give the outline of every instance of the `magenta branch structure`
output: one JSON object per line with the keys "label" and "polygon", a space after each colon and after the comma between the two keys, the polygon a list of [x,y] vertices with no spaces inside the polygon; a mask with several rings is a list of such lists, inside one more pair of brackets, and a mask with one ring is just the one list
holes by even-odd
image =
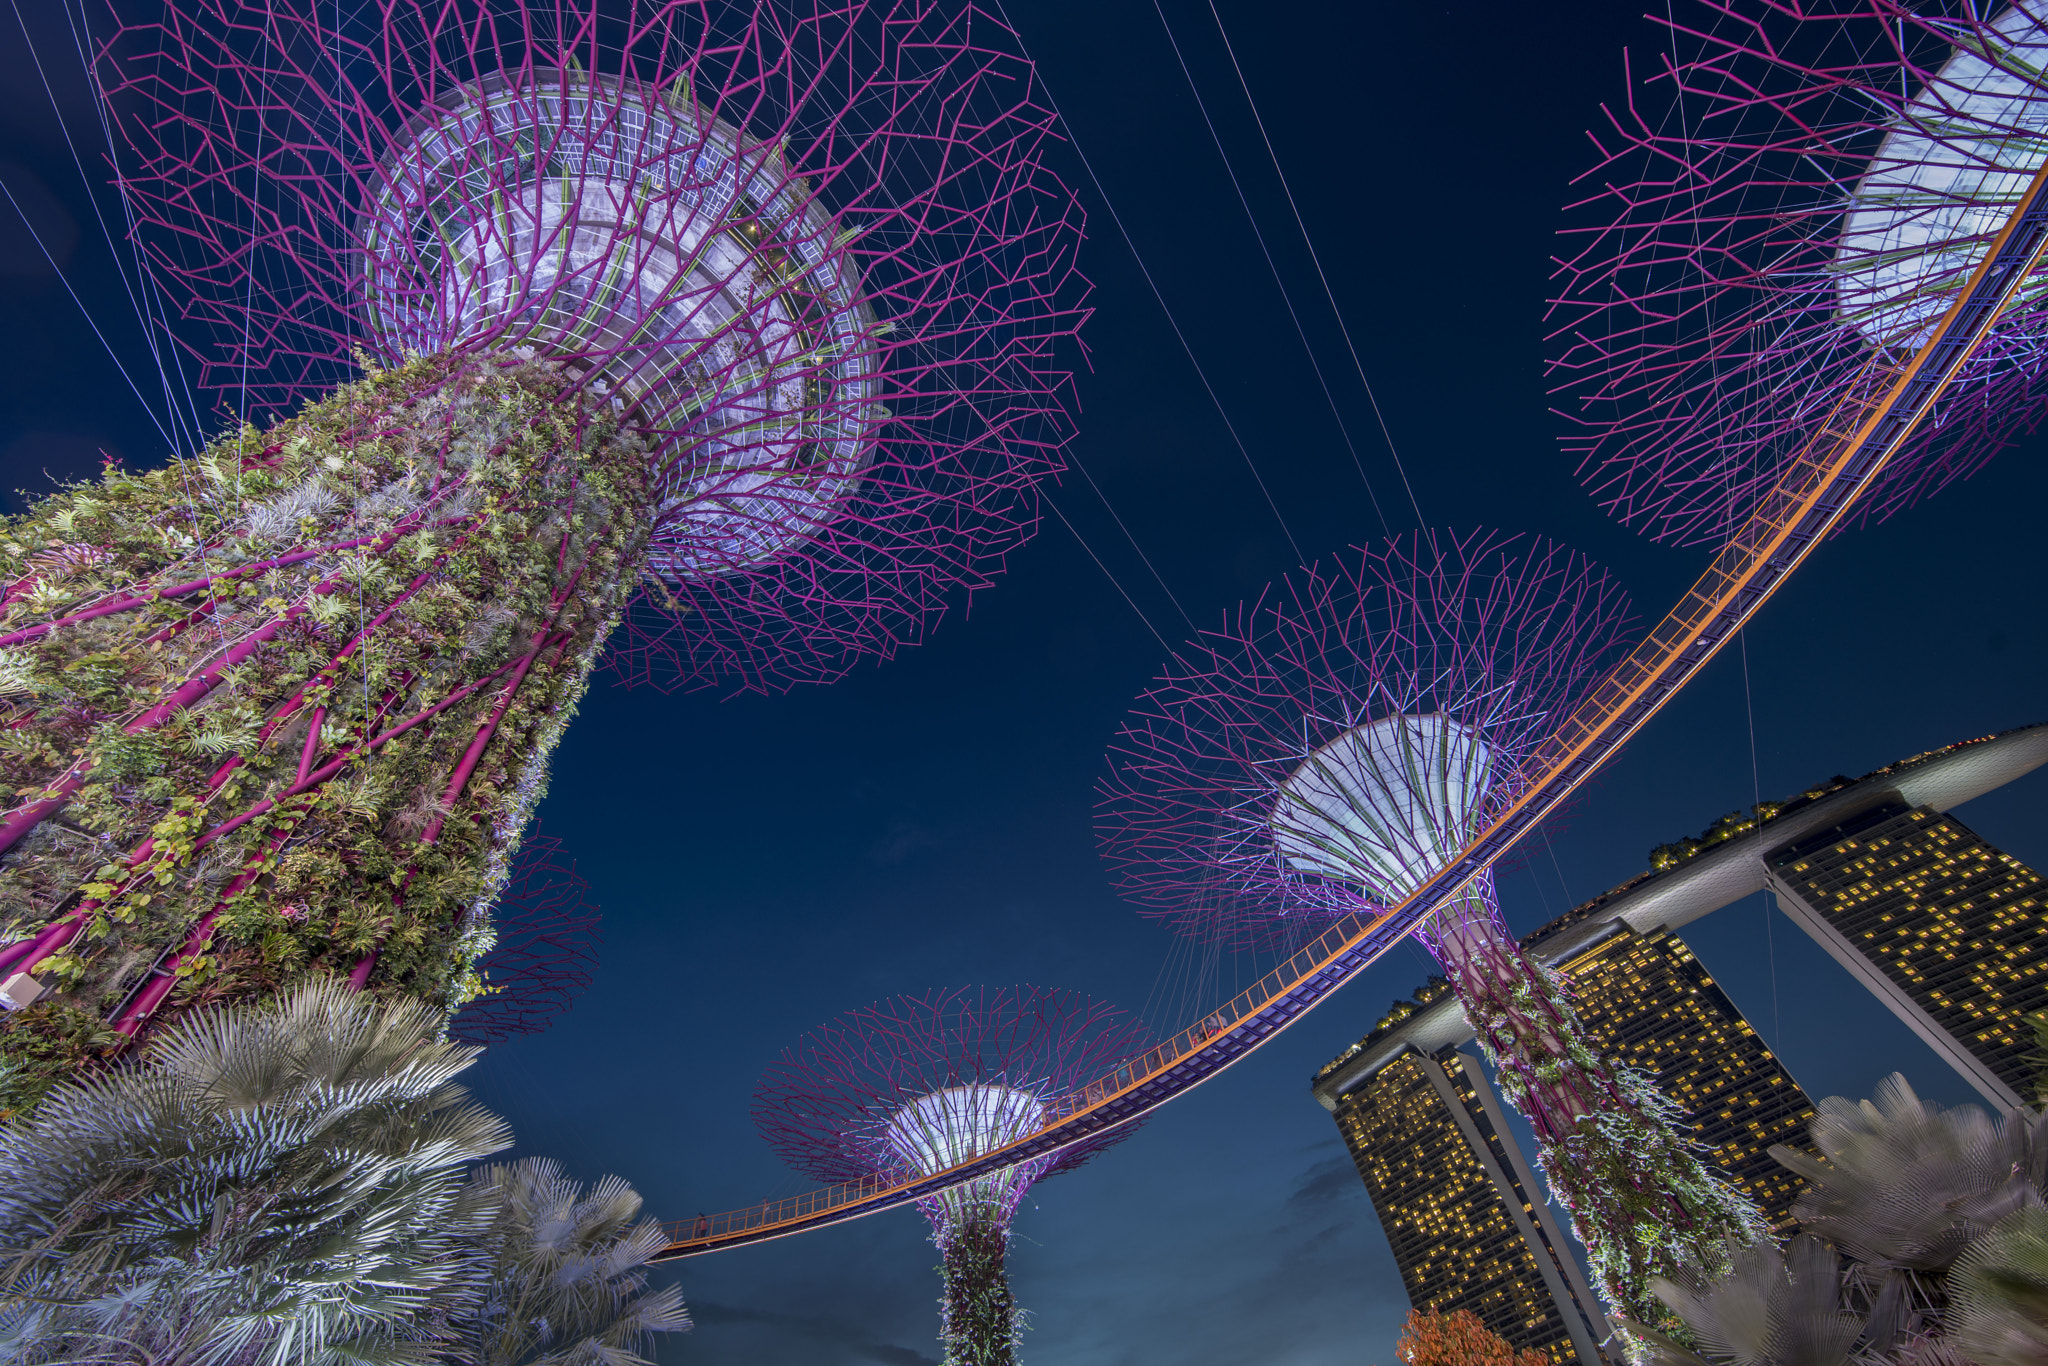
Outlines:
{"label": "magenta branch structure", "polygon": [[[1611,514],[1661,541],[1718,545],[1756,509],[1800,451],[1883,394],[1961,294],[2048,155],[2048,3],[2032,0],[1997,9],[1963,0],[1912,5],[1876,0],[1810,6],[1767,0],[1692,0],[1663,20],[1675,58],[1660,51],[1593,138],[1600,151],[1564,228],[1550,315],[1551,377],[1571,426],[1564,442],[1588,487]],[[2003,315],[1841,525],[1875,522],[1980,469],[2005,444],[2040,425],[2048,392],[2048,283],[2035,275],[2010,294]]]}
{"label": "magenta branch structure", "polygon": [[271,990],[313,971],[459,1008],[551,752],[603,657],[628,681],[744,691],[835,679],[862,657],[887,655],[987,581],[1036,524],[1035,486],[1056,471],[1072,408],[1066,353],[1085,314],[1077,202],[1045,165],[1054,117],[1010,28],[972,3],[800,0],[602,4],[597,0],[398,0],[342,13],[316,0],[171,0],[157,19],[116,32],[95,67],[113,118],[121,185],[151,276],[204,383],[238,418],[204,450],[159,469],[64,490],[0,529],[0,780],[18,800],[0,813],[0,990],[10,1010],[0,1034],[141,1033],[164,1007]]}
{"label": "magenta branch structure", "polygon": [[[1099,823],[1104,851],[1124,892],[1186,934],[1257,941],[1285,928],[1297,942],[1343,916],[1399,904],[1448,864],[1525,789],[1524,763],[1610,662],[1629,615],[1625,596],[1599,566],[1548,540],[1488,532],[1418,531],[1298,572],[1177,653],[1113,742]],[[1603,1058],[1576,1020],[1565,984],[1524,955],[1500,915],[1490,868],[1445,900],[1415,931],[1446,972],[1511,1101],[1531,1120],[1550,1187],[1568,1209],[1610,1303],[1641,1322],[1662,1321],[1650,1280],[1718,1264],[1726,1236],[1761,1231],[1758,1215],[1705,1167],[1648,1080]]]}
{"label": "magenta branch structure", "polygon": [[1406,895],[1411,883],[1516,796],[1520,763],[1609,662],[1630,613],[1626,595],[1603,570],[1569,549],[1539,538],[1486,530],[1411,532],[1295,573],[1178,651],[1112,743],[1099,824],[1102,849],[1121,891],[1181,933],[1239,941],[1312,935],[1337,916]]}
{"label": "magenta branch structure", "polygon": [[565,854],[561,839],[530,833],[519,847],[516,862],[489,915],[491,942],[475,963],[480,992],[457,1011],[449,1025],[449,1035],[464,1042],[485,1045],[548,1029],[594,983],[602,943],[600,910],[590,899],[591,886]]}
{"label": "magenta branch structure", "polygon": [[1043,162],[1055,117],[1013,30],[972,1],[666,0],[613,13],[595,0],[398,0],[338,29],[319,0],[173,0],[161,23],[122,31],[98,73],[117,117],[124,190],[205,383],[245,416],[292,407],[356,373],[359,353],[393,367],[410,355],[536,355],[559,363],[646,436],[657,495],[647,574],[610,665],[628,679],[688,687],[770,688],[831,677],[918,634],[957,590],[980,587],[1036,524],[1035,484],[1057,471],[1073,404],[1061,350],[1085,316],[1078,203]]}
{"label": "magenta branch structure", "polygon": [[[773,1148],[791,1165],[824,1182],[927,1177],[1034,1133],[1085,1083],[1119,1066],[1146,1046],[1141,1026],[1118,1011],[1074,993],[1024,986],[1002,989],[953,989],[879,1003],[822,1026],[769,1068],[755,1093],[754,1118]],[[942,1339],[945,1366],[1013,1366],[1023,1326],[1005,1270],[1011,1220],[1025,1193],[1041,1178],[1076,1167],[1135,1130],[1130,1124],[963,1182],[919,1200],[943,1260]]]}

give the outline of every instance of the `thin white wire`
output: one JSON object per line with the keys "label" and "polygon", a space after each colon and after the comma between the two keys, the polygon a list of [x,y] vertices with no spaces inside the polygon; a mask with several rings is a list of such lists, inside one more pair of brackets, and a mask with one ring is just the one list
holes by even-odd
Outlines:
{"label": "thin white wire", "polygon": [[1073,466],[1089,484],[1126,539],[1179,614],[1191,633],[1197,629],[1194,622],[1105,494],[1078,458],[1072,458]]}
{"label": "thin white wire", "polygon": [[[1037,74],[1054,117],[1058,120],[1111,219],[1127,247],[1225,427],[1244,460],[1268,506],[1298,560],[1306,560],[1256,464],[1187,337],[1080,144],[1074,128],[1055,99],[1042,71]],[[1019,31],[1009,17],[1001,0],[997,0],[997,16],[1014,31]]]}
{"label": "thin white wire", "polygon": [[1332,393],[1315,350],[1311,344],[1258,221],[1202,95],[1159,0],[1152,4],[1239,202],[1288,313],[1309,364],[1384,531],[1391,536],[1392,531],[1367,474],[1355,444]]}
{"label": "thin white wire", "polygon": [[[176,443],[161,417],[145,397],[90,309],[74,287],[63,267],[59,264],[30,217],[4,181],[0,181],[0,190],[21,221],[39,250],[151,422],[166,443],[174,447]],[[68,147],[72,145],[70,131],[58,102],[45,77],[42,82]],[[43,75],[42,63],[19,9],[15,4],[14,13],[39,75]],[[119,252],[108,233],[109,244],[119,273]],[[81,166],[74,146],[72,152],[74,163]],[[102,232],[106,232],[106,226],[101,219]],[[127,277],[121,273],[125,287]],[[86,187],[90,198],[90,183]]]}
{"label": "thin white wire", "polygon": [[1366,376],[1351,335],[1280,162],[1227,33],[1213,0],[1208,2],[1222,40],[1288,203],[1323,288],[1326,300],[1336,321],[1359,379],[1415,512],[1418,526],[1427,525],[1371,384]]}
{"label": "thin white wire", "polygon": [[[1752,817],[1759,846],[1756,855],[1761,858],[1763,834],[1761,804],[1760,770],[1745,629],[1738,633],[1752,772],[1753,796]],[[1765,888],[1760,897],[1765,924],[1767,951],[1772,994],[1773,1028],[1770,1044],[1775,1052],[1781,1033],[1778,981],[1775,958],[1773,905],[1771,892]]]}
{"label": "thin white wire", "polygon": [[1547,828],[1539,825],[1538,830],[1558,881],[1567,913],[1576,906],[1563,873]]}
{"label": "thin white wire", "polygon": [[[130,277],[122,259],[122,245],[107,222],[91,179],[87,174],[70,127],[51,82],[32,33],[16,0],[10,1],[17,23],[88,201],[133,310],[142,325],[143,339],[157,370],[171,427],[180,430],[176,439],[166,436],[174,448],[188,435],[182,430],[184,414],[177,403],[175,390],[143,295],[137,293],[137,282]],[[67,0],[63,10],[80,56],[81,71],[93,91],[95,107],[100,116],[103,136],[111,133],[105,124],[104,109],[78,41],[78,32]],[[106,140],[111,152],[111,137]],[[165,429],[158,423],[160,434]]]}
{"label": "thin white wire", "polygon": [[[357,657],[357,665],[361,674],[364,735],[368,736],[374,729],[371,690],[371,669],[364,576],[357,576],[358,638],[364,644]],[[335,82],[333,99],[337,110],[343,106],[347,85],[342,60],[342,0],[334,0],[332,44]],[[335,149],[344,176],[347,164],[348,116],[344,112],[336,120]],[[367,750],[364,755],[364,772],[371,772],[376,761],[375,750]],[[353,316],[343,309],[342,324],[352,333]]]}
{"label": "thin white wire", "polygon": [[0,196],[4,196],[26,228],[35,244],[98,340],[159,434],[167,444],[172,444],[173,439],[110,343],[89,309],[73,287],[68,277],[5,182],[0,179]]}
{"label": "thin white wire", "polygon": [[1107,578],[1162,647],[1170,652],[1172,648],[1125,588],[1055,502],[1048,497],[1045,502]]}
{"label": "thin white wire", "polygon": [[[1735,633],[1739,647],[1750,758],[1752,766],[1752,818],[1761,856],[1762,828],[1760,766],[1756,738],[1753,696],[1747,649],[1747,623]],[[1781,1033],[1781,1022],[1776,961],[1772,894],[1767,889],[1759,894],[1763,914],[1771,990],[1773,1030],[1767,1042],[1775,1053]],[[1684,83],[1674,80],[1674,112],[1683,138],[1688,142],[1693,138],[1686,110]],[[1680,69],[1673,0],[1666,0],[1666,30],[1670,40],[1670,62],[1674,73]],[[1731,498],[1726,505],[1723,539],[1733,535],[1735,511]],[[1697,186],[1688,189],[1693,207],[1693,222],[1697,223]],[[1697,249],[1700,239],[1695,225],[1693,243]],[[1706,304],[1711,319],[1714,300],[1709,299]],[[1734,475],[1732,467],[1727,474],[1731,487]]]}

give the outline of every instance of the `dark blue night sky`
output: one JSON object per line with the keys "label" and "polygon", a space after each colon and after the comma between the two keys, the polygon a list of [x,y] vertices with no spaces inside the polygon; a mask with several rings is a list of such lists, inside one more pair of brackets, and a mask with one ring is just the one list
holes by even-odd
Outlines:
{"label": "dark blue night sky", "polygon": [[[1171,1029],[1258,973],[1262,963],[1194,954],[1114,897],[1095,855],[1090,806],[1105,743],[1165,652],[1122,593],[1171,641],[1191,629],[1078,468],[1050,496],[1087,546],[1053,516],[1000,583],[916,648],[830,688],[733,700],[596,686],[558,754],[543,829],[564,841],[606,910],[604,965],[594,988],[551,1033],[495,1048],[471,1075],[531,1151],[631,1179],[665,1219],[802,1190],[746,1117],[753,1081],[771,1056],[822,1020],[887,995],[966,983],[1042,982],[1112,999]],[[1706,554],[1651,546],[1605,520],[1558,455],[1542,377],[1542,315],[1553,233],[1602,101],[1620,97],[1624,44],[1645,68],[1664,39],[1627,4],[1219,4],[1429,523],[1543,531],[1606,561],[1653,618],[1699,573]],[[1274,495],[1286,527],[1270,513],[1100,200],[1089,190],[1096,302],[1074,454],[1189,617],[1204,625],[1298,560],[1383,534],[1149,1],[1014,0],[1011,13]],[[1501,885],[1511,923],[1525,931],[1643,868],[1647,850],[1741,806],[1959,739],[2048,718],[2041,540],[2048,442],[2032,439],[1926,505],[1826,545],[1731,648],[1611,766],[1546,847],[1540,838]],[[1307,1079],[1428,972],[1420,950],[1404,947],[1259,1054],[1157,1115],[1135,1139],[1036,1190],[1019,1216],[1012,1272],[1033,1321],[1025,1359],[1064,1366],[1317,1366],[1388,1364],[1406,1300],[1370,1206]],[[908,1210],[674,1267],[700,1324],[662,1359],[710,1366],[933,1362],[937,1283],[921,1217]],[[96,468],[101,446],[139,464],[163,459],[163,442],[12,211],[0,203],[0,484],[30,489]],[[1691,928],[1685,936],[1811,1093],[1861,1095],[1894,1068],[1945,1102],[1972,1095],[1786,920],[1751,900]],[[1315,344],[1392,530],[1417,520],[1317,287],[1203,0],[1162,0]],[[139,334],[11,13],[0,21],[0,175],[126,361],[142,359]],[[1958,812],[2001,848],[2048,867],[2048,776],[2033,775]],[[75,135],[98,137],[60,15],[38,4],[29,19]]]}

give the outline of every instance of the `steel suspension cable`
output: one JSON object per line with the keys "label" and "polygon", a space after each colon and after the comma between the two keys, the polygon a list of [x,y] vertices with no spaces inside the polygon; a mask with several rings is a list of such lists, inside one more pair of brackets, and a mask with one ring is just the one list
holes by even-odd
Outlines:
{"label": "steel suspension cable", "polygon": [[1160,644],[1162,648],[1171,649],[1164,637],[1120,581],[1054,501],[1048,496],[1046,503],[1121,596],[1146,628]]}
{"label": "steel suspension cable", "polygon": [[1070,457],[1074,467],[1088,483],[1126,539],[1164,593],[1191,632],[1197,629],[1192,619],[1144,550],[1102,489],[1079,459]]}
{"label": "steel suspension cable", "polygon": [[1347,351],[1409,498],[1419,526],[1427,525],[1401,458],[1373,389],[1366,375],[1347,324],[1273,145],[1214,1],[1209,0],[1209,8],[1246,100],[1323,289],[1328,304],[1346,345]]}
{"label": "steel suspension cable", "polygon": [[[183,439],[196,439],[196,431],[189,433],[183,431],[185,415],[178,403],[152,321],[144,300],[138,293],[138,281],[132,280],[122,260],[122,243],[115,237],[102,211],[98,195],[93,192],[92,183],[87,174],[68,120],[53,87],[33,34],[20,8],[19,0],[10,0],[10,4],[33,66],[57,123],[74,168],[85,191],[88,203],[115,265],[117,274],[129,299],[130,307],[142,325],[145,343],[156,367],[171,426],[181,429],[175,439],[167,433],[162,423],[156,423],[160,434],[176,449]],[[65,0],[64,12],[68,24],[72,22],[69,0]],[[81,57],[81,68],[90,83],[90,71]],[[72,30],[75,44],[77,38],[75,25]],[[99,107],[95,89],[95,108]],[[154,421],[156,415],[152,409],[150,415]],[[103,135],[107,132],[103,121],[102,128]],[[106,144],[111,151],[111,140]],[[136,388],[131,379],[130,388]],[[96,335],[99,328],[94,324]],[[105,112],[101,108],[102,120]],[[117,357],[117,368],[121,365]]]}
{"label": "steel suspension cable", "polygon": [[1379,501],[1311,343],[1234,166],[1159,0],[1153,0],[1153,7],[1203,120],[1274,282],[1329,409],[1384,531],[1390,536],[1393,532]]}
{"label": "steel suspension cable", "polygon": [[[1058,120],[1097,193],[1196,374],[1283,533],[1298,559],[1306,559],[1235,424],[1230,418],[1218,394],[1180,324],[1086,154],[1071,123],[1055,99],[1041,71],[1039,79],[1054,117]],[[1004,24],[1014,29],[1001,0],[997,0],[997,14]]]}
{"label": "steel suspension cable", "polygon": [[31,238],[109,358],[157,431],[167,444],[176,446],[172,436],[131,375],[61,265],[57,261],[33,222],[4,180],[0,180],[0,196],[5,198],[27,230]]}

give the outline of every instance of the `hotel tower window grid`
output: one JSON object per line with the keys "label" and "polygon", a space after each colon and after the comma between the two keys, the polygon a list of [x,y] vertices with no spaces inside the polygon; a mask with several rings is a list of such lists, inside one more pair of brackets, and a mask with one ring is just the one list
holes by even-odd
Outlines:
{"label": "hotel tower window grid", "polygon": [[[2032,1096],[2027,1015],[2048,1009],[2048,935],[2043,878],[1941,813],[2048,764],[2048,722],[1911,756],[1853,780],[1838,777],[1767,808],[1763,823],[1722,822],[1669,857],[1522,940],[1537,960],[1577,977],[1577,1009],[1629,1059],[1653,1073],[1678,1103],[1694,1107],[1701,1138],[1721,1165],[1777,1220],[1798,1190],[1766,1154],[1772,1142],[1801,1143],[1807,1100],[1674,933],[1694,920],[1760,891],[1776,891],[1779,907],[1988,1098],[2007,1107]],[[1475,1162],[1471,1153],[1500,1143],[1444,1128],[1449,1106],[1413,1089],[1422,1081],[1450,1097],[1450,1079],[1428,1057],[1449,1058],[1472,1035],[1440,977],[1391,1009],[1375,1028],[1317,1071],[1312,1094],[1339,1119],[1417,1305],[1457,1306],[1440,1259],[1435,1293],[1420,1292],[1410,1265],[1428,1243],[1397,1206],[1405,1197],[1382,1146],[1426,1181],[1432,1144],[1466,1160],[1443,1159],[1446,1199],[1474,1200],[1472,1172],[1519,1171],[1513,1204],[1535,1185],[1525,1163]],[[1538,1229],[1557,1226],[1542,1205],[1515,1263],[1534,1297],[1571,1301],[1542,1270]],[[1719,1074],[1699,1061],[1719,1046]],[[1509,1198],[1494,1194],[1493,1208],[1507,1213]]]}
{"label": "hotel tower window grid", "polygon": [[1853,825],[1774,853],[1769,861],[1776,875],[1913,1002],[2019,1096],[2032,1097],[2034,1067],[2026,1060],[2033,1043],[2027,1017],[2048,1009],[2048,922],[2042,913],[2048,885],[2039,873],[1984,841],[1951,815],[1895,804],[1880,808]]}
{"label": "hotel tower window grid", "polygon": [[[1560,1304],[1546,1280],[1577,1281],[1576,1267],[1565,1277],[1563,1237],[1532,1199],[1493,1120],[1475,1061],[1448,1047],[1432,1057],[1413,1051],[1399,1056],[1336,1105],[1335,1118],[1382,1223],[1413,1307],[1444,1312],[1467,1310],[1517,1349],[1540,1349],[1562,1366],[1580,1359],[1564,1316],[1575,1307]],[[1488,1149],[1483,1160],[1468,1137],[1468,1127]],[[1549,1279],[1537,1257],[1553,1259]],[[1537,1233],[1533,1248],[1523,1225]],[[1605,1330],[1583,1330],[1596,1340]]]}
{"label": "hotel tower window grid", "polygon": [[1683,942],[1663,930],[1640,936],[1624,928],[1559,966],[1573,986],[1576,1012],[1607,1055],[1650,1074],[1663,1094],[1690,1118],[1709,1157],[1776,1227],[1786,1225],[1803,1183],[1768,1154],[1771,1144],[1805,1146],[1807,1125],[1814,1113],[1810,1101]]}

